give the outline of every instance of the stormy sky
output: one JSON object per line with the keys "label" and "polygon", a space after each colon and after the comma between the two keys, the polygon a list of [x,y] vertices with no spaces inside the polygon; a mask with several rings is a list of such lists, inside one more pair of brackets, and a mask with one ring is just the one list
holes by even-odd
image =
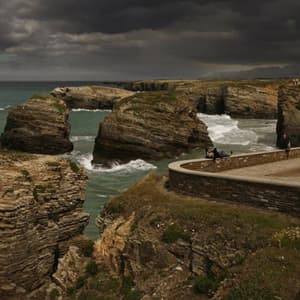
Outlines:
{"label": "stormy sky", "polygon": [[161,78],[213,78],[225,76],[293,76],[300,71],[300,0],[254,0],[250,1],[232,0],[61,0],[0,0],[0,80],[123,80]]}

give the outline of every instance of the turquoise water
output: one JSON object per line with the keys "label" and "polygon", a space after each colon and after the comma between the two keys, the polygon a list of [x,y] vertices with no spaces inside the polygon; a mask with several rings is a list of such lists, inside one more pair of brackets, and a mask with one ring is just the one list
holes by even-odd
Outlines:
{"label": "turquoise water", "polygon": [[[91,163],[94,140],[97,133],[99,124],[110,111],[90,111],[78,110],[71,112],[70,117],[71,129],[71,139],[74,144],[74,151],[67,156],[75,160],[85,167],[89,175],[89,181],[86,195],[85,210],[91,214],[91,218],[90,223],[86,229],[86,234],[90,237],[95,239],[98,235],[98,231],[95,225],[95,219],[98,214],[105,203],[110,197],[121,193],[126,190],[128,186],[140,179],[150,172],[158,172],[162,174],[167,174],[167,165],[172,160],[164,160],[157,162],[148,162],[138,159],[123,165],[115,165],[110,169],[106,169],[99,166],[92,166]],[[275,144],[275,120],[234,120],[227,116],[210,116],[199,113],[199,118],[203,120],[208,126],[209,133],[216,146],[221,149],[227,151],[231,150],[236,153],[266,150],[272,149]],[[34,94],[40,94],[48,93],[57,86],[75,86],[96,84],[98,83],[84,82],[16,83],[0,83],[0,133],[4,128],[8,111],[12,107],[23,102]],[[198,149],[189,154],[182,155],[175,159],[186,159],[203,157],[204,153],[203,149]]]}

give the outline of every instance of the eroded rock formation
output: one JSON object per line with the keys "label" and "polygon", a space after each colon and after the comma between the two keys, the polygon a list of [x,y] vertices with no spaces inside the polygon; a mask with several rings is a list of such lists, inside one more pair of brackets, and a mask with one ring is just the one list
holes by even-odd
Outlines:
{"label": "eroded rock formation", "polygon": [[277,134],[277,146],[282,147],[281,142],[282,136],[285,132],[289,136],[291,143],[292,147],[300,147],[300,86],[283,86],[279,89],[278,106],[278,111]]}
{"label": "eroded rock formation", "polygon": [[206,127],[197,117],[195,108],[184,101],[177,98],[175,93],[169,92],[143,92],[122,100],[114,109],[112,113],[108,115],[100,126],[94,149],[94,162],[100,162],[111,160],[127,160],[140,158],[151,159],[160,159],[166,157],[172,157],[196,147],[206,146],[211,144]]}
{"label": "eroded rock formation", "polygon": [[[83,207],[87,176],[84,171],[73,163],[57,157],[9,152],[0,152],[0,267],[0,298],[4,299],[18,295],[22,299],[26,299],[25,296],[41,288],[49,282],[51,276],[55,270],[58,262],[58,257],[66,252],[71,239],[81,234],[88,222],[90,215],[83,211]],[[33,297],[28,299],[36,299]]]}
{"label": "eroded rock formation", "polygon": [[96,109],[112,109],[115,103],[122,99],[131,96],[135,93],[133,92],[122,89],[102,86],[83,86],[79,87],[74,87],[56,88],[51,94],[56,97],[62,98],[70,109],[87,109],[91,110]]}
{"label": "eroded rock formation", "polygon": [[42,96],[36,95],[24,103],[14,108],[9,112],[4,132],[1,137],[1,143],[4,148],[18,150],[32,153],[49,154],[60,154],[72,151],[74,145],[69,141],[70,127],[68,122],[69,112],[65,104],[62,100],[49,96]]}

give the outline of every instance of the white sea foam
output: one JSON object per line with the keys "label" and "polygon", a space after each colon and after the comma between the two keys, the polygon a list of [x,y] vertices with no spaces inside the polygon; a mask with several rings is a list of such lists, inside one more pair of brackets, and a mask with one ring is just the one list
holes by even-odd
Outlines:
{"label": "white sea foam", "polygon": [[133,160],[125,164],[114,163],[111,168],[106,168],[99,164],[92,164],[92,154],[88,153],[90,154],[80,154],[76,156],[77,159],[80,164],[87,170],[91,172],[104,173],[132,173],[138,171],[145,171],[153,169],[156,169],[157,167],[149,163],[148,163],[141,159]]}
{"label": "white sea foam", "polygon": [[92,141],[96,138],[93,136],[71,136],[70,140],[73,142],[84,141]]}
{"label": "white sea foam", "polygon": [[4,108],[2,107],[0,107],[0,111],[3,111],[11,107],[9,106],[11,105],[9,105],[5,106]]}
{"label": "white sea foam", "polygon": [[110,112],[113,110],[105,109],[72,109],[72,112]]}
{"label": "white sea foam", "polygon": [[241,145],[245,146],[249,145],[253,143],[257,143],[258,137],[256,133],[252,130],[248,129],[240,129],[238,126],[238,120],[233,120],[230,116],[226,115],[208,115],[200,113],[198,115],[199,119],[203,121],[208,127],[208,132],[210,137],[214,143],[222,144]]}

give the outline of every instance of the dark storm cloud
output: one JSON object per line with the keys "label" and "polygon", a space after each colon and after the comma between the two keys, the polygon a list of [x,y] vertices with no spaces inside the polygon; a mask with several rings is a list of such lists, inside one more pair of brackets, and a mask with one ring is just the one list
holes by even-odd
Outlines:
{"label": "dark storm cloud", "polygon": [[187,1],[177,0],[143,0],[51,0],[0,0],[0,72],[22,73],[25,69],[34,74],[38,74],[40,70],[48,70],[48,74],[58,72],[66,77],[84,74],[97,74],[104,79],[122,79],[144,77],[199,77],[227,71],[242,71],[262,67],[272,71],[274,66],[282,66],[300,63],[300,2],[296,0],[256,0],[249,2],[237,0],[191,0]]}

